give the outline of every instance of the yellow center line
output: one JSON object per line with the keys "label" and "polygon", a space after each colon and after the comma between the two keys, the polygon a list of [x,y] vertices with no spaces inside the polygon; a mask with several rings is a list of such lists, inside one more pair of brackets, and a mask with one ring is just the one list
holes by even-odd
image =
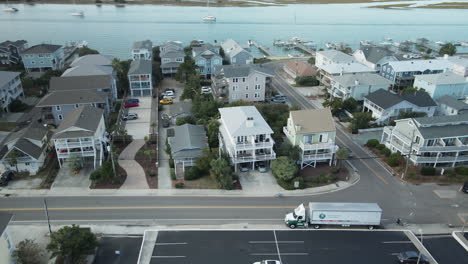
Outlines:
{"label": "yellow center line", "polygon": [[[108,207],[49,207],[48,210],[51,211],[58,211],[89,210],[128,210],[161,209],[289,209],[298,207],[296,206],[118,206],[114,207],[110,206]],[[44,208],[0,208],[0,211],[40,211],[44,210]]]}

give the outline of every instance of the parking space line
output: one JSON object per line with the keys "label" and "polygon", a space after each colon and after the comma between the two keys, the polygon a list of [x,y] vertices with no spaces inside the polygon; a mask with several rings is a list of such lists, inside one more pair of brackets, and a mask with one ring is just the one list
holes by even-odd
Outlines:
{"label": "parking space line", "polygon": [[186,256],[152,256],[152,258],[186,258]]}
{"label": "parking space line", "polygon": [[385,241],[381,243],[386,244],[391,244],[406,243],[413,243],[410,241]]}
{"label": "parking space line", "polygon": [[277,244],[282,243],[292,243],[290,244],[297,243],[304,243],[304,241],[249,241],[249,243],[253,244],[270,243],[279,243]]}
{"label": "parking space line", "polygon": [[188,243],[184,242],[177,242],[175,243],[158,243],[154,244],[159,246],[162,245],[185,245]]}
{"label": "parking space line", "polygon": [[[309,255],[309,253],[281,253],[281,255],[286,256],[302,256]],[[277,255],[279,256],[277,253],[252,253],[249,255],[256,256],[272,256]],[[280,261],[281,261],[281,257],[280,257]]]}
{"label": "parking space line", "polygon": [[280,252],[277,238],[276,233],[276,232],[277,231],[273,230],[275,241],[276,243],[275,244],[277,249],[278,255],[280,262],[280,263],[284,263],[282,261]]}

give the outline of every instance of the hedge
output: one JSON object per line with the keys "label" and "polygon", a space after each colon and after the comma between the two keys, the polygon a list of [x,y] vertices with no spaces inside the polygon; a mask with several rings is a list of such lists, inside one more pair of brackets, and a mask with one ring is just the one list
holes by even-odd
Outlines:
{"label": "hedge", "polygon": [[203,175],[202,171],[197,167],[195,166],[196,167],[192,167],[185,169],[184,175],[184,179],[187,180],[195,180],[201,178]]}
{"label": "hedge", "polygon": [[385,157],[389,157],[391,154],[391,150],[387,148],[385,148],[381,150],[380,151],[381,154],[387,156]]}
{"label": "hedge", "polygon": [[456,167],[455,170],[456,173],[462,175],[468,176],[468,167]]}
{"label": "hedge", "polygon": [[382,150],[386,148],[387,147],[383,144],[379,144],[375,147],[379,150]]}
{"label": "hedge", "polygon": [[420,175],[429,176],[434,176],[436,173],[436,169],[433,167],[422,167],[420,173],[422,174]]}
{"label": "hedge", "polygon": [[380,143],[379,140],[375,139],[369,139],[366,144],[367,147],[374,148]]}

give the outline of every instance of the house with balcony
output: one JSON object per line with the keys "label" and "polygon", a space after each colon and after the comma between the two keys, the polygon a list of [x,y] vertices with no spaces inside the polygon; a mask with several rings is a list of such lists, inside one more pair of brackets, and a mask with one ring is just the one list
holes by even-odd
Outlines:
{"label": "house with balcony", "polygon": [[273,131],[258,111],[255,106],[242,106],[238,107],[227,107],[219,109],[220,115],[219,138],[220,150],[228,154],[236,172],[241,164],[245,164],[254,170],[256,162],[264,162],[269,164],[271,160],[276,159],[276,154],[273,149],[274,141],[272,137]]}
{"label": "house with balcony", "polygon": [[463,101],[464,100],[459,100],[450,96],[446,95],[441,97],[437,100],[437,102],[439,106],[437,112],[438,115],[456,115],[468,113],[468,104]]}
{"label": "house with balcony", "polygon": [[451,71],[455,73],[464,77],[468,77],[468,58],[460,56],[451,56],[445,55],[442,57],[438,59],[447,60],[452,64]]}
{"label": "house with balcony", "polygon": [[18,131],[10,133],[0,144],[0,168],[2,171],[7,170],[30,173],[31,175],[35,175],[44,164],[44,161],[48,151],[49,147],[48,143],[50,138],[50,134],[47,128],[37,122],[33,122],[28,126]]}
{"label": "house with balcony", "polygon": [[248,51],[244,48],[240,46],[237,42],[231,39],[224,41],[221,45],[222,49],[224,50],[225,58],[229,63],[230,64],[235,64],[239,65],[248,64],[253,64],[253,55]]}
{"label": "house with balcony", "polygon": [[135,60],[152,60],[152,55],[153,57],[152,51],[153,45],[151,41],[149,40],[145,40],[143,41],[138,41],[133,43],[132,49],[131,54],[132,52],[132,59]]}
{"label": "house with balcony", "polygon": [[16,41],[5,41],[1,43],[0,44],[0,65],[10,65],[19,64],[21,61],[21,54],[26,48],[27,50],[27,41],[25,40],[18,40]]}
{"label": "house with balcony", "polygon": [[8,107],[11,102],[16,99],[24,95],[23,89],[20,76],[20,72],[0,71],[0,97],[1,107],[3,108],[3,112],[10,112]]}
{"label": "house with balcony", "polygon": [[351,98],[354,98],[355,100],[362,101],[367,95],[380,89],[388,90],[392,86],[390,81],[375,73],[356,73],[354,74],[349,74],[337,76],[333,76],[331,79],[331,85],[328,89],[329,93],[334,97],[342,98],[344,100]]}
{"label": "house with balcony", "polygon": [[28,48],[21,53],[22,61],[24,65],[26,72],[44,72],[48,70],[60,70],[64,68],[65,59],[64,56],[64,50],[61,45],[43,44],[39,44]]}
{"label": "house with balcony", "polygon": [[232,102],[240,100],[254,102],[261,102],[265,101],[266,94],[271,93],[271,84],[274,74],[266,68],[260,65],[248,64],[243,65],[229,65],[219,66],[215,68],[215,73],[212,79],[212,90],[216,99],[217,98],[226,102]]}
{"label": "house with balcony", "polygon": [[316,60],[315,65],[319,71],[320,81],[325,85],[330,85],[331,79],[333,76],[337,76],[349,74],[360,73],[370,73],[375,72],[375,70],[363,64],[358,62],[354,57],[337,50],[327,50],[325,51],[320,51],[316,52]]}
{"label": "house with balcony", "polygon": [[161,69],[163,74],[175,74],[177,71],[180,64],[184,62],[185,58],[185,53],[181,42],[177,41],[169,41],[164,44],[160,46]]}
{"label": "house with balcony", "polygon": [[450,96],[458,99],[462,99],[466,96],[468,96],[468,78],[450,71],[437,74],[417,75],[415,77],[413,86],[420,89],[424,89],[428,93],[430,94],[432,98],[436,100],[444,96]]}
{"label": "house with balcony", "polygon": [[207,78],[211,78],[211,75],[215,73],[215,66],[221,66],[223,59],[220,55],[220,46],[215,46],[207,43],[205,44],[201,44],[200,46],[196,46],[192,47],[192,57],[201,75]]}
{"label": "house with balcony", "polygon": [[308,62],[301,60],[296,60],[292,61],[288,61],[284,63],[283,69],[293,80],[297,78],[298,77],[308,77],[317,76],[318,73],[316,68],[308,63]]}
{"label": "house with balcony", "polygon": [[148,60],[135,60],[131,62],[131,64],[128,73],[129,86],[131,94],[131,96],[137,96],[135,97],[144,96],[152,96],[153,85],[152,80],[152,62]]}
{"label": "house with balcony", "polygon": [[116,75],[112,65],[113,56],[98,54],[91,54],[76,58],[71,64],[69,68],[65,70],[61,77],[82,76],[105,75],[111,75],[116,79],[115,75]]}
{"label": "house with balcony", "polygon": [[100,167],[107,154],[107,149],[108,139],[106,135],[106,129],[104,119],[103,110],[95,107],[87,106],[82,106],[68,113],[68,114],[58,128],[52,138],[60,167],[62,167],[65,161],[72,157],[80,157],[84,164],[91,162],[95,168]]}
{"label": "house with balcony", "polygon": [[397,152],[408,156],[409,160],[415,165],[435,167],[455,167],[468,165],[468,114],[460,115],[424,117],[396,120],[396,125],[385,127],[382,136],[381,142],[394,153]]}
{"label": "house with balcony", "polygon": [[335,143],[336,131],[334,121],[330,109],[326,108],[325,109],[303,110],[291,111],[287,122],[287,126],[282,129],[291,145],[300,147],[300,159],[301,169],[308,167],[316,167],[318,162],[326,162],[330,166],[333,164],[337,147]]}
{"label": "house with balcony", "polygon": [[203,149],[208,148],[207,138],[205,130],[203,125],[183,124],[185,125],[177,126],[173,128],[174,132],[173,136],[168,138],[168,142],[171,148],[171,154],[174,161],[174,166],[177,173],[180,169],[183,173],[186,168],[195,166],[195,160],[203,154]]}
{"label": "house with balcony", "polygon": [[49,84],[49,92],[60,91],[75,91],[92,90],[106,93],[112,104],[117,98],[117,89],[115,80],[112,75],[105,74],[107,75],[99,75],[77,76],[51,77]]}
{"label": "house with balcony", "polygon": [[390,50],[386,47],[375,46],[371,45],[365,45],[360,48],[353,53],[353,57],[359,62],[371,68],[377,72],[380,72],[382,65],[383,65],[391,61],[399,61],[399,59],[395,56],[394,52]]}
{"label": "house with balcony", "polygon": [[401,95],[386,90],[380,89],[364,97],[364,102],[363,111],[372,112],[372,116],[377,124],[386,124],[393,120],[397,119],[403,112],[414,112],[423,113],[429,117],[433,116],[437,108],[436,102],[425,92],[421,92],[409,93]]}

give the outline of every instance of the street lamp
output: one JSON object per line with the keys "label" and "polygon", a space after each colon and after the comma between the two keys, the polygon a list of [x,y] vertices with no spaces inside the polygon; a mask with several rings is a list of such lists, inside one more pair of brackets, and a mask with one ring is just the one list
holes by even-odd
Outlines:
{"label": "street lamp", "polygon": [[[423,245],[423,236],[422,229],[417,230],[420,232],[420,237],[422,247]],[[416,264],[419,264],[420,263],[421,255],[421,250],[419,250],[419,252],[418,259]]]}

